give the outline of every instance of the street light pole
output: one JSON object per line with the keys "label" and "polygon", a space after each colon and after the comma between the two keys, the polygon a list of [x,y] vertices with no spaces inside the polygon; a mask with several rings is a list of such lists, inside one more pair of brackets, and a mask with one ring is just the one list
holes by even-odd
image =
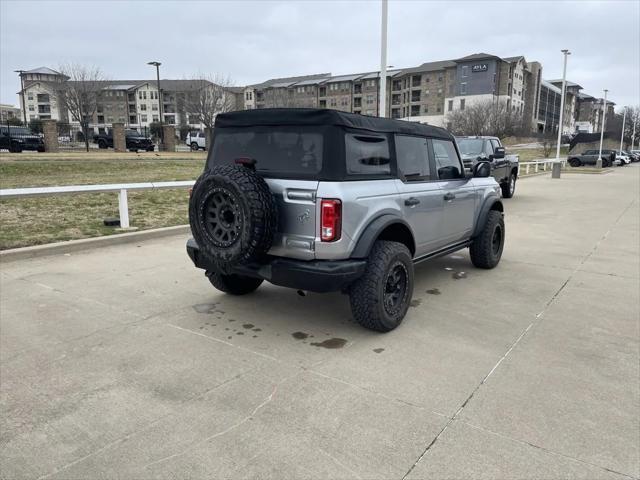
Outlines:
{"label": "street light pole", "polygon": [[386,87],[387,65],[387,27],[388,5],[388,0],[381,0],[381,43],[380,78],[379,109],[379,117],[386,117]]}
{"label": "street light pole", "polygon": [[562,132],[563,128],[564,116],[564,107],[566,91],[566,79],[567,59],[570,54],[569,50],[565,49],[561,51],[564,55],[564,63],[562,81],[561,98],[560,111],[558,132],[557,141],[556,157],[555,161],[558,162],[560,161],[560,152]]}
{"label": "street light pole", "polygon": [[20,78],[21,86],[21,95],[22,103],[23,117],[25,126],[27,125],[27,121],[26,106],[24,92],[24,85],[23,74],[26,72],[23,70],[15,70],[14,72],[19,74]]}
{"label": "street light pole", "polygon": [[598,165],[598,161],[601,167],[602,165],[602,154],[603,140],[605,124],[606,116],[606,112],[607,96],[608,90],[604,88],[604,97],[603,114],[601,126],[601,134],[599,148],[599,153],[596,165]]}
{"label": "street light pole", "polygon": [[624,136],[624,132],[626,117],[627,108],[626,106],[624,107],[623,118],[622,131],[621,135],[619,153],[621,157],[622,155],[623,142]]}
{"label": "street light pole", "polygon": [[156,66],[157,86],[158,94],[159,112],[160,134],[161,146],[164,142],[163,119],[163,111],[162,98],[160,86],[159,66],[160,66],[162,62],[152,61],[147,63],[149,64],[147,65]]}
{"label": "street light pole", "polygon": [[635,137],[637,118],[636,120],[637,114],[635,116],[632,111],[632,113],[633,129],[631,146],[630,150],[633,150],[634,148]]}

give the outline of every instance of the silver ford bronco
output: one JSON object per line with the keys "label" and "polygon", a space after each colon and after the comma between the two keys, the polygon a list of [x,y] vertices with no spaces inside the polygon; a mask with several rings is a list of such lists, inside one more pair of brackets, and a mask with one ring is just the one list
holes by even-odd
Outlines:
{"label": "silver ford bronco", "polygon": [[219,114],[204,171],[194,185],[190,199],[189,216],[193,238],[187,242],[187,251],[196,266],[203,269],[214,287],[229,294],[242,295],[255,291],[265,279],[276,285],[314,292],[341,291],[349,295],[354,319],[365,327],[385,333],[401,324],[412,298],[415,263],[469,247],[471,261],[476,267],[490,269],[498,265],[503,249],[505,234],[500,187],[490,175],[490,163],[479,162],[466,174],[453,136],[444,129],[422,124],[321,109],[261,109]]}

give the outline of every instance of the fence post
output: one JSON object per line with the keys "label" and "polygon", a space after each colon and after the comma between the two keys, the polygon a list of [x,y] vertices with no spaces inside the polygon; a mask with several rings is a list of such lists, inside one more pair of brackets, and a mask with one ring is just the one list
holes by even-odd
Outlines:
{"label": "fence post", "polygon": [[162,150],[165,151],[176,152],[176,146],[175,127],[172,125],[163,125],[163,137],[162,135],[163,146]]}
{"label": "fence post", "polygon": [[543,170],[546,171],[547,169],[547,164],[546,160],[543,164]]}
{"label": "fence post", "polygon": [[124,127],[124,123],[112,123],[112,131],[114,151],[117,152],[126,152],[126,141]]}
{"label": "fence post", "polygon": [[124,229],[128,229],[130,227],[129,220],[128,209],[128,205],[127,190],[122,188],[118,194],[119,210],[120,228]]}
{"label": "fence post", "polygon": [[54,153],[59,151],[58,133],[57,124],[56,120],[46,119],[42,120],[44,139],[45,152],[52,152]]}
{"label": "fence post", "polygon": [[529,174],[530,170],[530,166],[527,162],[525,170],[527,176]]}
{"label": "fence post", "polygon": [[539,169],[539,164],[537,161],[535,164],[535,168],[534,172],[537,173],[538,173]]}

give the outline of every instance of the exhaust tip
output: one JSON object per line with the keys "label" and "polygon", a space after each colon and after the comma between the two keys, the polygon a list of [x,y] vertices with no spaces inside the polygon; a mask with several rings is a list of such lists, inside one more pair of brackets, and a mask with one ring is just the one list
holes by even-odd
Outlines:
{"label": "exhaust tip", "polygon": [[305,291],[301,290],[297,290],[297,294],[302,297],[304,297],[308,294]]}

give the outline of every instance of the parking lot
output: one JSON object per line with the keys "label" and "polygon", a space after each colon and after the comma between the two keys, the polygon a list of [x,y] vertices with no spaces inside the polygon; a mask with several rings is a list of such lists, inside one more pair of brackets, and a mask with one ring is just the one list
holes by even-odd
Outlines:
{"label": "parking lot", "polygon": [[1,369],[0,462],[2,478],[363,478],[549,478],[620,479],[640,477],[640,353],[639,349],[640,265],[640,163],[603,174],[566,174],[558,181],[546,175],[520,180],[515,198],[505,201],[507,240],[502,261],[494,271],[473,269],[466,250],[417,267],[414,301],[402,326],[389,334],[376,334],[351,322],[347,296],[336,294],[298,296],[295,291],[264,284],[253,296],[232,297],[217,293],[187,259],[182,236],[2,264],[1,272],[0,351]]}

